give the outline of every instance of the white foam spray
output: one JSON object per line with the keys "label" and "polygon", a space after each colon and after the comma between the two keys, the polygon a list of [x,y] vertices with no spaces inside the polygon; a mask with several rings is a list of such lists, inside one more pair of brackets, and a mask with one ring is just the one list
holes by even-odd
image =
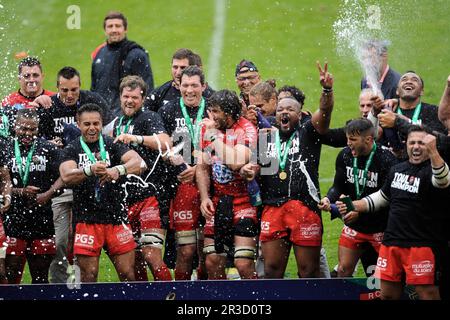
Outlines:
{"label": "white foam spray", "polygon": [[338,19],[333,23],[334,38],[338,55],[342,57],[349,57],[358,62],[362,70],[367,81],[375,94],[379,94],[380,88],[378,80],[381,76],[380,72],[382,61],[381,55],[385,47],[390,44],[389,39],[388,28],[382,24],[383,11],[380,6],[368,5],[366,1],[356,0],[344,0],[341,5]]}

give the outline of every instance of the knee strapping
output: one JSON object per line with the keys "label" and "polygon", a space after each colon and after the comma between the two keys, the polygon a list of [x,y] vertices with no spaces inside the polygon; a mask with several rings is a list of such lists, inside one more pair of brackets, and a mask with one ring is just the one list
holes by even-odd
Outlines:
{"label": "knee strapping", "polygon": [[242,258],[254,260],[256,256],[256,247],[250,246],[236,246],[235,248],[234,257],[235,259]]}
{"label": "knee strapping", "polygon": [[190,230],[188,231],[177,231],[175,234],[177,244],[180,245],[196,244],[197,242],[196,231],[194,230]]}
{"label": "knee strapping", "polygon": [[227,255],[226,252],[225,252],[218,254],[216,252],[216,250],[214,244],[212,244],[204,246],[203,251],[203,253],[207,255],[212,254],[216,254],[222,256],[226,256]]}
{"label": "knee strapping", "polygon": [[164,242],[165,238],[165,235],[153,232],[145,232],[141,234],[140,242],[141,246],[149,246],[154,247],[158,249],[162,249],[163,247]]}

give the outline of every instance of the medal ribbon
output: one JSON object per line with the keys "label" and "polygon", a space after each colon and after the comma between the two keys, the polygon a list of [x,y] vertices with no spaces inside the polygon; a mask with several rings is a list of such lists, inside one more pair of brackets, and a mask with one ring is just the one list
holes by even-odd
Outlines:
{"label": "medal ribbon", "polygon": [[285,147],[284,152],[281,152],[281,145],[279,132],[277,129],[275,137],[275,142],[277,154],[277,158],[279,162],[279,166],[283,172],[284,170],[286,165],[287,159],[292,142],[293,139],[296,134],[296,131],[293,133],[287,142]]}
{"label": "medal ribbon", "polygon": [[[92,164],[96,163],[96,161],[95,157],[87,145],[84,141],[82,137],[80,135],[80,142],[83,149],[86,154],[91,162],[92,162]],[[99,134],[99,143],[101,160],[104,161],[106,161],[106,152],[104,142],[102,135],[103,134]]]}
{"label": "medal ribbon", "polygon": [[131,124],[132,120],[132,118],[129,119],[125,126],[124,130],[122,132],[121,129],[122,123],[124,118],[126,117],[122,116],[119,121],[119,123],[116,129],[116,136],[118,136],[122,133],[128,133],[128,129],[130,124]]}
{"label": "medal ribbon", "polygon": [[19,175],[23,183],[24,188],[27,185],[29,176],[31,162],[36,145],[36,141],[34,141],[33,145],[29,151],[26,159],[25,168],[23,168],[22,156],[21,155],[18,139],[14,138],[14,143],[16,163],[18,169]]}
{"label": "medal ribbon", "polygon": [[3,113],[1,117],[2,119],[2,124],[3,128],[0,129],[0,136],[6,137],[5,138],[9,136],[9,121],[8,117],[4,114]]}
{"label": "medal ribbon", "polygon": [[[97,161],[95,157],[87,145],[83,140],[82,136],[80,136],[80,143],[84,151],[93,165]],[[106,160],[106,152],[103,138],[101,132],[99,135],[99,140],[100,156],[102,161],[105,162]],[[96,179],[95,188],[95,199],[97,202],[101,202],[100,191],[100,186],[99,181],[100,180]]]}
{"label": "medal ribbon", "polygon": [[[420,112],[421,112],[421,103],[419,103],[415,108],[411,122],[414,124],[418,124]],[[400,105],[397,109],[397,114],[403,115],[403,113],[400,107]]]}
{"label": "medal ribbon", "polygon": [[376,143],[373,143],[373,145],[369,156],[366,162],[365,167],[363,173],[362,183],[362,187],[360,190],[360,187],[358,175],[359,171],[358,166],[358,161],[357,157],[353,157],[353,169],[354,183],[356,191],[356,199],[359,199],[365,188],[368,174],[368,170],[372,162],[374,154],[375,154],[377,148]]}
{"label": "medal ribbon", "polygon": [[200,127],[200,123],[203,117],[204,112],[205,108],[205,101],[203,97],[202,98],[200,104],[199,110],[198,110],[195,122],[195,125],[193,125],[189,116],[182,98],[180,98],[180,104],[182,113],[191,138],[192,143],[194,147],[194,150],[198,150],[199,141]]}

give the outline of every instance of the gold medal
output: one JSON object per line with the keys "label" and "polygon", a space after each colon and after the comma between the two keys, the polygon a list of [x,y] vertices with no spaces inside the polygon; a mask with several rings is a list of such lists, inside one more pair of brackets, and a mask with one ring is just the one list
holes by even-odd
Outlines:
{"label": "gold medal", "polygon": [[279,173],[279,177],[281,180],[285,180],[287,177],[287,173],[284,171],[283,171]]}

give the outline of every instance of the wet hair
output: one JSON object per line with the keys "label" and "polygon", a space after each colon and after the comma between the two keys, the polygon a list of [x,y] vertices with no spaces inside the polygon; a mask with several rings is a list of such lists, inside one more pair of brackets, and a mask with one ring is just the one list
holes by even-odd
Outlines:
{"label": "wet hair", "polygon": [[24,108],[26,109],[21,109],[17,111],[16,122],[16,124],[18,120],[23,118],[24,119],[30,119],[39,122],[39,116],[37,112],[37,111],[31,108]]}
{"label": "wet hair", "polygon": [[374,127],[371,121],[367,119],[363,118],[359,118],[361,119],[355,119],[350,121],[346,124],[345,131],[347,135],[365,136],[369,135],[373,137],[374,137],[375,131]]}
{"label": "wet hair", "polygon": [[208,105],[211,107],[218,107],[226,114],[231,116],[234,120],[238,120],[241,115],[242,106],[239,99],[238,95],[233,91],[226,89],[214,92],[208,99]]}
{"label": "wet hair", "polygon": [[404,74],[408,73],[412,73],[416,74],[419,78],[422,84],[422,89],[424,89],[424,82],[420,75],[413,70],[409,70],[404,73]]}
{"label": "wet hair", "polygon": [[103,112],[101,108],[96,104],[92,103],[88,103],[83,105],[77,110],[77,114],[76,115],[78,120],[82,114],[88,112],[96,112],[100,114],[101,118],[103,118]]}
{"label": "wet hair", "polygon": [[282,92],[289,92],[294,99],[296,99],[303,107],[306,97],[302,90],[294,86],[291,86],[285,85],[278,90],[278,95]]}
{"label": "wet hair", "polygon": [[127,30],[127,24],[128,26],[127,19],[121,12],[115,11],[110,11],[105,17],[103,22],[103,26],[104,30],[106,27],[106,21],[112,19],[118,19],[122,20],[124,27],[125,30]]}
{"label": "wet hair", "polygon": [[260,95],[263,99],[264,101],[268,102],[271,98],[275,96],[276,99],[277,95],[277,92],[274,85],[276,80],[270,79],[274,81],[270,82],[269,81],[271,80],[269,80],[265,82],[261,82],[252,87],[252,88],[249,93],[250,96],[255,96],[253,97]]}
{"label": "wet hair", "polygon": [[368,40],[364,43],[364,48],[369,50],[370,49],[375,49],[375,50],[379,56],[380,54],[380,56],[387,53],[389,44],[391,43],[387,40],[382,40],[372,39]]}
{"label": "wet hair", "polygon": [[38,66],[41,72],[42,72],[42,68],[41,63],[36,57],[27,57],[23,59],[22,59],[19,64],[18,67],[18,74],[20,75],[22,71],[22,68],[25,66],[29,67]]}
{"label": "wet hair", "polygon": [[119,88],[119,92],[121,96],[122,93],[124,88],[127,87],[131,88],[133,90],[137,89],[135,88],[140,88],[141,90],[141,96],[144,97],[147,95],[148,87],[147,83],[139,76],[134,75],[131,75],[124,77],[121,82]]}
{"label": "wet hair", "polygon": [[59,70],[57,76],[57,86],[59,86],[59,78],[62,77],[65,79],[71,79],[77,75],[80,80],[80,74],[75,68],[68,66],[66,66]]}
{"label": "wet hair", "polygon": [[204,74],[202,70],[199,66],[195,65],[190,65],[183,70],[181,74],[181,80],[185,74],[187,77],[199,76],[201,84],[204,85],[205,83],[205,78]]}

